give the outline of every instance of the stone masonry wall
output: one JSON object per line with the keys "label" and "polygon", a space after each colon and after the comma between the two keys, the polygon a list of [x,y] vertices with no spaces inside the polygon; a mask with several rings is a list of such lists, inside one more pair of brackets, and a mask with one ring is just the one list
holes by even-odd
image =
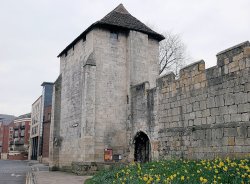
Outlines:
{"label": "stone masonry wall", "polygon": [[[61,167],[68,166],[73,162],[104,162],[104,149],[109,148],[113,149],[113,154],[118,154],[122,156],[122,162],[127,161],[129,156],[128,147],[130,141],[129,136],[131,132],[129,131],[131,95],[130,92],[130,86],[136,83],[140,83],[146,80],[150,81],[153,88],[156,84],[156,78],[158,74],[158,66],[157,62],[158,54],[158,42],[147,35],[136,31],[114,31],[118,35],[114,37],[112,30],[96,28],[86,34],[86,40],[81,40],[77,43],[65,54],[60,59],[61,86],[60,91],[60,103],[57,107],[54,103],[54,119],[52,123],[52,128],[60,127],[59,133],[52,135],[50,139],[60,140],[60,145],[54,147],[54,161],[55,165]],[[54,121],[59,118],[58,122]],[[59,154],[57,158],[56,153]]]}
{"label": "stone masonry wall", "polygon": [[173,73],[159,78],[157,82],[158,98],[158,123],[160,128],[158,132],[159,149],[160,158],[171,158],[175,157],[182,158],[192,158],[196,159],[205,158],[212,158],[219,156],[244,157],[250,153],[250,58],[250,42],[245,42],[217,54],[217,65],[211,68],[205,69],[205,64],[203,60],[192,64],[184,68],[180,72],[180,78],[176,80]]}
{"label": "stone masonry wall", "polygon": [[[162,77],[157,80],[156,88],[150,89],[149,82],[145,82],[131,87],[131,118],[129,126],[130,133],[130,140],[133,140],[136,134],[141,131],[147,134],[150,140],[151,152],[151,159],[186,158],[198,159],[203,158],[213,158],[217,156],[224,157],[224,156],[239,157],[247,156],[250,152],[250,42],[245,42],[217,54],[217,65],[211,68],[205,69],[205,61],[200,61],[187,66],[180,71],[180,78],[175,80],[175,75],[171,73]],[[130,157],[133,161],[134,146],[133,142],[130,143]]]}

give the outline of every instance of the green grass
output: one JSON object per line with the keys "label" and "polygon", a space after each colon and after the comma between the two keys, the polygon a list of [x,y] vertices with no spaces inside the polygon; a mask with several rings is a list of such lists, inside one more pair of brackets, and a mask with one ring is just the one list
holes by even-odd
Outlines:
{"label": "green grass", "polygon": [[209,184],[212,183],[227,184],[225,183],[238,184],[245,184],[250,183],[250,162],[248,159],[236,160],[231,160],[228,158],[224,160],[221,159],[192,161],[185,160],[176,160],[153,162],[142,164],[131,164],[123,167],[115,168],[108,170],[101,171],[96,174],[92,178],[85,182],[87,184],[110,184],[114,183],[121,184],[161,184],[165,183],[174,184],[179,184],[183,183],[188,184],[205,183]]}

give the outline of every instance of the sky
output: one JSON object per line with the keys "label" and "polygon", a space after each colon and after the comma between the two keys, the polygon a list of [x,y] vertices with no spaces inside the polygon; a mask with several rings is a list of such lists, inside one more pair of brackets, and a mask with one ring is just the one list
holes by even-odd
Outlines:
{"label": "sky", "polygon": [[169,31],[176,34],[180,34],[183,41],[186,45],[189,54],[194,62],[203,59],[206,63],[206,68],[216,65],[216,54],[220,51],[250,39],[250,0],[244,0],[153,0],[75,0],[71,1],[67,0],[8,0],[6,1],[2,0],[0,8],[0,114],[9,114],[19,116],[19,115],[31,112],[31,105],[42,93],[41,82],[54,82],[59,74],[59,60],[57,56],[62,50],[90,25],[95,21],[99,20],[121,3],[122,3],[131,14],[148,25],[152,25],[157,32],[165,32]]}

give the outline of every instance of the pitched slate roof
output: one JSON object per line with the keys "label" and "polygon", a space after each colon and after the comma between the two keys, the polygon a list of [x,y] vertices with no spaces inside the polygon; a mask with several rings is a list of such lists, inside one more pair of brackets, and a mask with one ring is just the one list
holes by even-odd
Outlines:
{"label": "pitched slate roof", "polygon": [[100,20],[96,22],[89,27],[71,43],[57,56],[59,57],[67,51],[72,47],[81,39],[86,36],[86,34],[94,28],[97,27],[101,27],[114,28],[128,30],[133,30],[144,33],[149,35],[153,38],[159,41],[163,40],[164,36],[160,34],[159,34],[148,27],[140,21],[134,17],[126,10],[122,4],[118,6],[112,11]]}

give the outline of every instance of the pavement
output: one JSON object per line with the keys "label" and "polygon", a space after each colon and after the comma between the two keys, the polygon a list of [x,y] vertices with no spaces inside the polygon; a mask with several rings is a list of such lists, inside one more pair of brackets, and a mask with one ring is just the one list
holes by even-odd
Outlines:
{"label": "pavement", "polygon": [[79,176],[68,173],[56,171],[42,171],[36,172],[38,171],[34,172],[33,173],[33,177],[35,181],[32,183],[37,184],[74,184],[84,184],[85,180],[91,177],[89,176]]}
{"label": "pavement", "polygon": [[36,161],[29,161],[28,164],[31,168],[31,170],[27,173],[26,180],[26,184],[69,184],[67,183],[74,184],[83,184],[86,179],[90,178],[90,176],[78,176],[72,173],[69,173],[57,171],[49,171],[49,167]]}
{"label": "pavement", "polygon": [[70,173],[55,171],[49,171],[49,166],[44,164],[42,164],[37,161],[25,161],[5,160],[0,160],[0,184],[70,184],[83,184],[86,179],[90,178],[90,176],[79,176],[72,174],[74,173]]}
{"label": "pavement", "polygon": [[0,184],[24,184],[25,182],[26,177],[26,173],[30,171],[32,169],[27,165],[27,161],[23,161],[7,160],[0,160]]}

